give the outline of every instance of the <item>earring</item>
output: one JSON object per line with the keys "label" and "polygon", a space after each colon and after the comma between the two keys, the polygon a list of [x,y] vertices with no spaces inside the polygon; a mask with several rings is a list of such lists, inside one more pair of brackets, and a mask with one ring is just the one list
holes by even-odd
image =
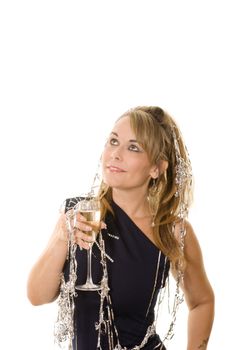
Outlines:
{"label": "earring", "polygon": [[156,190],[156,181],[153,177],[153,179],[150,180],[152,180],[152,184],[149,188],[148,190],[148,194],[147,198],[149,202],[150,200],[150,196],[153,196],[155,194]]}
{"label": "earring", "polygon": [[151,187],[149,188],[148,197],[149,206],[151,211],[152,219],[151,227],[155,227],[155,218],[158,210],[159,204],[159,188],[157,184],[157,179],[153,178]]}

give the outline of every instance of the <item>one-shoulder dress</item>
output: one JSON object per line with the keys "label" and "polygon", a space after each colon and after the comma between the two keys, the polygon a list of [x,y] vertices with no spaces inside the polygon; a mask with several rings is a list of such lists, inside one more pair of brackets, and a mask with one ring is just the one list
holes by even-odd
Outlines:
{"label": "one-shoulder dress", "polygon": [[[153,323],[154,317],[154,310],[158,294],[161,288],[163,288],[169,271],[169,262],[165,255],[159,250],[120,207],[113,201],[111,205],[114,212],[114,216],[108,212],[105,219],[107,225],[107,229],[102,230],[102,235],[105,242],[105,248],[106,252],[113,260],[113,262],[107,260],[107,265],[109,284],[115,323],[120,343],[122,348],[133,349],[134,346],[141,344],[149,326]],[[78,291],[78,295],[75,301],[75,319],[74,321],[77,335],[73,343],[73,349],[84,350],[95,350],[97,347],[97,331],[95,326],[99,321],[100,296],[98,291]],[[77,249],[76,253],[76,257],[78,265],[77,280],[77,284],[85,284],[87,272],[87,257],[86,250]],[[100,261],[100,251],[94,243],[92,258],[92,275],[94,283],[99,283],[102,277],[103,271]],[[162,349],[166,347],[162,344],[158,334],[151,336],[143,350]],[[109,350],[107,336],[103,332],[101,339],[101,350]],[[67,201],[66,211],[77,203],[77,200],[74,198]]]}

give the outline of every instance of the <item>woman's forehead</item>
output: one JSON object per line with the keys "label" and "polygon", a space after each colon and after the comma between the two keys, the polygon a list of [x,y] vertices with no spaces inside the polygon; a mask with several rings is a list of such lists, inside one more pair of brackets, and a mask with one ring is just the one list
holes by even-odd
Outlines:
{"label": "woman's forehead", "polygon": [[129,139],[135,139],[135,134],[131,126],[130,122],[130,118],[129,116],[125,116],[117,120],[117,121],[113,127],[112,131],[110,132],[112,133],[119,137],[125,137]]}
{"label": "woman's forehead", "polygon": [[129,130],[133,131],[132,130],[130,122],[130,117],[128,116],[124,116],[120,118],[119,118],[115,123],[112,130],[114,131],[117,130]]}

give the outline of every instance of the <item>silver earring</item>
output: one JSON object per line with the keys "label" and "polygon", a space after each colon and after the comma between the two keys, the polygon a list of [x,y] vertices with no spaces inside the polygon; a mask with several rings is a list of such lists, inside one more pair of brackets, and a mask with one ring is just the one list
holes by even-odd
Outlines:
{"label": "silver earring", "polygon": [[149,204],[151,212],[152,218],[152,220],[151,227],[155,227],[155,218],[158,210],[159,202],[159,188],[158,190],[157,182],[155,178],[153,178],[152,182],[152,186],[149,188],[148,199]]}

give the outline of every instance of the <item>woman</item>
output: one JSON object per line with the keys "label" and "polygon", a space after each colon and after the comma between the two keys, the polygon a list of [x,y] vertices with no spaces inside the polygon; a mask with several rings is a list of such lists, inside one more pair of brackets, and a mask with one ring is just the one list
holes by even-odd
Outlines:
{"label": "woman", "polygon": [[[93,277],[96,283],[101,281],[102,290],[98,292],[77,291],[74,286],[85,281],[86,271],[86,250],[90,248],[91,239],[87,233],[91,229],[82,215],[74,209],[79,197],[66,200],[65,212],[60,217],[46,250],[32,269],[28,283],[28,296],[32,304],[37,305],[50,302],[56,299],[60,292],[59,304],[60,308],[56,331],[57,341],[62,342],[70,339],[69,349],[89,350],[100,349],[106,350],[119,349],[165,349],[164,341],[172,337],[177,308],[182,299],[178,289],[182,288],[189,309],[187,350],[206,349],[214,317],[214,295],[206,274],[199,245],[192,227],[186,219],[191,199],[192,179],[190,162],[179,130],[173,119],[159,107],[150,107],[142,106],[128,111],[117,120],[105,146],[101,159],[102,167],[102,181],[98,195],[102,204],[102,229],[93,248]],[[171,321],[166,335],[160,338],[156,331],[159,320],[159,308],[167,287],[169,269],[175,278],[177,287]],[[65,274],[60,278],[62,270]]]}

